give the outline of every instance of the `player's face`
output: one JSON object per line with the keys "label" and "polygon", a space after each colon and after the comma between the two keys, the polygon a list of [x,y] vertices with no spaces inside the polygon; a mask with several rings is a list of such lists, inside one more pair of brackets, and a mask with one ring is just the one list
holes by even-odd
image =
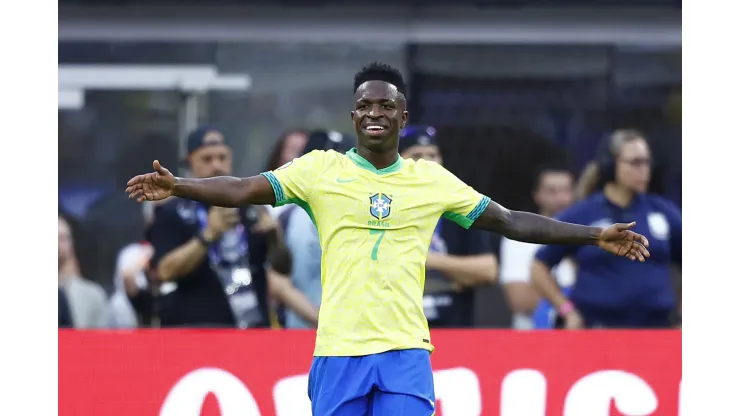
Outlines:
{"label": "player's face", "polygon": [[401,156],[404,158],[409,158],[415,160],[423,159],[429,161],[437,163],[441,165],[442,163],[442,158],[439,149],[436,145],[416,145],[410,147],[403,152]]}
{"label": "player's face", "polygon": [[232,168],[232,153],[229,147],[225,145],[209,145],[211,146],[202,147],[191,154],[189,158],[191,171],[196,178],[206,178],[231,174]]}
{"label": "player's face", "polygon": [[573,179],[570,173],[553,171],[551,172],[544,172],[541,177],[539,185],[534,194],[534,199],[543,214],[550,216],[555,215],[572,204],[574,195],[573,192]]}
{"label": "player's face", "polygon": [[359,146],[378,153],[398,148],[398,138],[400,129],[404,127],[408,116],[405,106],[405,99],[397,90],[394,85],[381,81],[367,81],[359,87],[355,95],[355,110],[351,114],[358,140]]}
{"label": "player's face", "polygon": [[617,183],[635,192],[646,192],[650,183],[652,162],[650,150],[645,140],[641,139],[626,141],[622,146],[616,161],[616,175]]}

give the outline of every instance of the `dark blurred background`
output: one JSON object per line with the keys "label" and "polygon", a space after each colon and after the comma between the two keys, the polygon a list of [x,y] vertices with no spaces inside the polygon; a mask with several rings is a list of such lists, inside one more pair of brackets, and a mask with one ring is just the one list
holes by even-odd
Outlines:
{"label": "dark blurred background", "polygon": [[[353,73],[370,61],[382,61],[403,69],[411,88],[409,107],[411,122],[437,126],[446,167],[483,193],[513,209],[534,210],[530,189],[536,165],[557,155],[567,158],[576,174],[593,158],[599,141],[616,127],[640,128],[650,140],[656,162],[653,189],[680,203],[681,153],[681,1],[663,0],[618,1],[530,0],[323,1],[215,0],[209,2],[153,0],[103,1],[59,1],[59,208],[71,221],[83,275],[111,291],[116,257],[123,245],[143,239],[144,223],[140,206],[128,202],[121,186],[133,175],[150,169],[151,160],[158,159],[166,166],[182,166],[182,141],[187,130],[205,121],[220,127],[234,147],[235,175],[251,175],[263,171],[278,135],[289,127],[349,130]],[[239,80],[219,86],[174,84],[120,86],[110,79],[74,78],[81,64],[93,72],[105,65],[205,66],[224,76],[235,75]],[[511,318],[498,286],[478,289],[478,326],[509,327]]]}

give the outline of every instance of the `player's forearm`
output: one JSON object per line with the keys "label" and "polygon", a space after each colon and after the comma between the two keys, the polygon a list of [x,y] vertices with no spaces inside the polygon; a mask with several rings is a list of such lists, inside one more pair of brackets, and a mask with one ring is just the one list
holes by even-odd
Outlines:
{"label": "player's forearm", "polygon": [[568,301],[557,282],[552,275],[550,268],[539,260],[534,260],[531,267],[531,280],[532,286],[537,293],[546,299],[557,309],[558,309]]}
{"label": "player's forearm", "polygon": [[520,211],[511,211],[491,201],[485,212],[473,223],[476,227],[496,232],[510,239],[528,243],[543,244],[588,245],[597,245],[602,229],[598,227],[593,227],[563,222],[539,215]]}
{"label": "player's forearm", "polygon": [[197,238],[193,238],[185,244],[175,249],[163,256],[158,265],[157,270],[159,278],[163,281],[173,281],[190,273],[200,264],[207,253],[207,249]]}
{"label": "player's forearm", "polygon": [[173,195],[179,197],[199,201],[213,206],[228,207],[237,207],[248,204],[258,204],[267,202],[251,201],[251,178],[241,178],[226,176],[200,179],[188,178],[176,178]]}
{"label": "player's forearm", "polygon": [[464,286],[474,286],[489,283],[494,283],[497,277],[497,266],[495,257],[492,255],[479,255],[465,256],[443,255],[432,253],[428,256],[427,264],[427,268],[439,271],[452,280]]}

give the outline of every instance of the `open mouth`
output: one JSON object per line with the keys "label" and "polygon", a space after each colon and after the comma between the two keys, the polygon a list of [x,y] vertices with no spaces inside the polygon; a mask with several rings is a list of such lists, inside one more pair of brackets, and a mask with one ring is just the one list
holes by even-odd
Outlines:
{"label": "open mouth", "polygon": [[383,134],[387,129],[385,126],[375,125],[369,125],[364,127],[365,132],[369,135],[372,136],[379,136]]}

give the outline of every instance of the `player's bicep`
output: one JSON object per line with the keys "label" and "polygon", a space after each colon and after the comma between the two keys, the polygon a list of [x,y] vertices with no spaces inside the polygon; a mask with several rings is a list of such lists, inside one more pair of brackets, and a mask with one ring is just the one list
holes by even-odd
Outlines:
{"label": "player's bicep", "polygon": [[473,225],[477,228],[496,232],[501,234],[505,234],[506,228],[511,212],[499,204],[489,199],[486,206],[474,222]]}

